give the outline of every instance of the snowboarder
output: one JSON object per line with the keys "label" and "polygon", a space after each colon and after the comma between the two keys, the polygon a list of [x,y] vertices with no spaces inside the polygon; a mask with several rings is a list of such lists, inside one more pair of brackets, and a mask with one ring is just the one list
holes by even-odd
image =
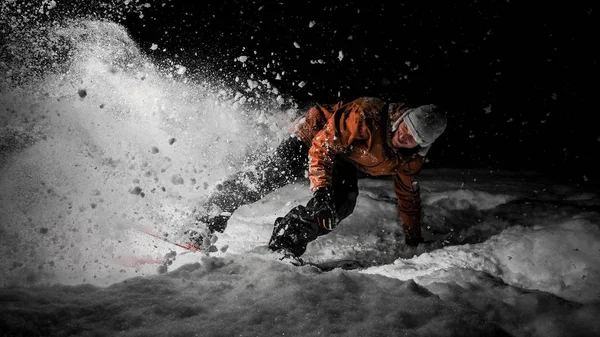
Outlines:
{"label": "snowboarder", "polygon": [[288,139],[284,140],[269,158],[256,165],[257,170],[240,172],[220,185],[196,214],[196,220],[207,227],[209,231],[192,230],[192,239],[200,245],[203,240],[209,240],[210,233],[223,232],[230,216],[239,206],[254,202],[276,189],[305,177],[307,170],[313,196],[305,206],[299,205],[290,210],[287,215],[276,219],[269,245],[270,249],[300,257],[305,251],[306,245],[320,236],[331,232],[339,223],[353,212],[359,191],[357,183],[360,171],[372,176],[392,176],[406,245],[415,247],[424,241],[421,232],[421,203],[418,179],[425,156],[432,144],[446,130],[446,112],[434,104],[413,106],[402,103],[388,103],[378,98],[362,97],[350,102],[313,106],[297,121],[294,132]]}

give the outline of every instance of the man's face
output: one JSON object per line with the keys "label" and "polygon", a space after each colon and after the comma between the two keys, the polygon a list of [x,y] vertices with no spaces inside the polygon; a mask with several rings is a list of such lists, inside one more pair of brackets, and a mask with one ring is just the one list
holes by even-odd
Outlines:
{"label": "man's face", "polygon": [[392,138],[392,145],[397,148],[414,148],[418,145],[415,140],[406,123],[407,122],[402,121],[399,125]]}

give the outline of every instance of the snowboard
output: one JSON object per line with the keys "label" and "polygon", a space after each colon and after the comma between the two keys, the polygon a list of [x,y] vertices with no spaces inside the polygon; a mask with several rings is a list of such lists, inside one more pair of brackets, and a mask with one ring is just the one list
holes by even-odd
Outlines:
{"label": "snowboard", "polygon": [[309,266],[314,267],[324,272],[332,271],[336,269],[351,270],[362,269],[372,266],[368,262],[354,259],[343,259],[315,262],[309,261],[300,257],[294,257],[270,250],[266,244],[255,248],[250,251],[252,253],[268,256],[280,261],[284,263],[288,263],[297,267]]}
{"label": "snowboard", "polygon": [[[200,252],[204,252],[204,249],[196,244],[186,241],[179,241],[175,239],[168,238],[167,236],[157,232],[150,228],[138,226],[138,227],[131,228],[141,234],[147,235],[153,239],[165,242],[172,247],[163,257],[150,257],[146,256],[142,257],[134,253],[121,260],[125,260],[128,267],[140,267],[144,265],[157,265],[159,274],[166,273],[173,264],[178,256]],[[124,261],[120,261],[121,264]]]}
{"label": "snowboard", "polygon": [[138,228],[138,231],[145,234],[149,235],[155,238],[166,242],[189,251],[201,251],[203,248],[193,243],[187,242],[175,242],[169,239],[165,236],[146,228]]}
{"label": "snowboard", "polygon": [[[249,253],[253,253],[265,256],[286,264],[290,264],[297,267],[309,266],[314,267],[323,272],[329,272],[337,269],[346,270],[356,270],[365,269],[378,264],[370,261],[349,258],[345,259],[330,260],[314,262],[302,257],[295,257],[279,252],[272,251],[267,245],[260,245],[249,251]],[[175,242],[158,233],[146,229],[138,230],[145,234],[169,243],[184,250],[182,254],[204,251],[205,253],[210,254],[198,246],[188,242]],[[440,242],[433,240],[429,240],[419,245],[419,248],[413,247],[406,247],[400,256],[412,257],[414,255],[439,248]],[[162,260],[146,262],[160,265],[159,271],[162,273],[166,272],[168,268],[174,261],[178,254],[171,250]]]}
{"label": "snowboard", "polygon": [[363,269],[369,267],[369,265],[363,261],[351,259],[343,259],[339,260],[326,261],[317,263],[311,262],[304,262],[303,265],[312,266],[317,268],[322,271],[326,272],[331,271],[337,269],[350,270]]}

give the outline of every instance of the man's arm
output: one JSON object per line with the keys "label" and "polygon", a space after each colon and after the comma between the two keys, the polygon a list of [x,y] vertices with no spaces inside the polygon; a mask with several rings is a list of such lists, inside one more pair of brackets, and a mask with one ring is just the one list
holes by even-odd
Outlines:
{"label": "man's arm", "polygon": [[408,237],[421,237],[421,202],[418,178],[424,158],[420,155],[405,164],[400,172],[394,176],[394,188],[398,201],[398,212],[401,219],[404,232]]}
{"label": "man's arm", "polygon": [[322,130],[318,132],[312,141],[312,144],[309,150],[309,178],[311,185],[311,191],[314,192],[318,189],[329,187],[331,183],[334,163],[336,155],[343,153],[347,147],[357,140],[364,139],[369,132],[365,122],[365,118],[361,108],[356,102],[350,103],[338,109],[327,122]]}

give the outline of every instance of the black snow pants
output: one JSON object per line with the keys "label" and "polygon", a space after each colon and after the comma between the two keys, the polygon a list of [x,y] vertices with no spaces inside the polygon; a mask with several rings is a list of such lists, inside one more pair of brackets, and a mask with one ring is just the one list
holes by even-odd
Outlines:
{"label": "black snow pants", "polygon": [[[306,178],[306,172],[308,168],[308,148],[298,137],[292,136],[283,141],[271,156],[258,162],[255,170],[239,172],[219,185],[216,190],[208,199],[207,204],[217,206],[223,211],[232,213],[242,205],[249,204],[259,200],[269,193],[286,185]],[[358,193],[358,173],[355,166],[343,160],[336,160],[334,164],[334,172],[332,178],[332,186],[338,222],[349,216],[354,210]],[[318,226],[315,220],[313,225],[310,220],[311,208],[310,200],[306,207],[300,206],[293,209],[285,217],[277,219],[275,226],[283,222],[295,224],[287,227],[293,232],[285,234],[297,237],[299,233],[295,233],[309,230],[312,234],[307,236],[300,245],[305,247],[307,243],[326,233],[322,230],[317,230]],[[218,228],[212,228],[213,231],[223,232],[227,226],[223,225]],[[302,215],[298,221],[298,214]]]}

